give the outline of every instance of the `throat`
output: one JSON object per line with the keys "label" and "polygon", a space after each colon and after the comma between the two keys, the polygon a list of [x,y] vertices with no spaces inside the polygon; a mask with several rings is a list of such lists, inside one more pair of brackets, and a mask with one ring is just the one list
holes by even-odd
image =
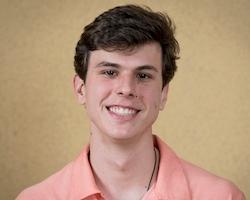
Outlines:
{"label": "throat", "polygon": [[113,154],[105,154],[109,156],[98,159],[95,158],[95,153],[90,153],[90,162],[92,166],[93,171],[97,186],[102,192],[105,196],[106,199],[117,199],[121,200],[130,199],[141,199],[147,192],[156,180],[158,170],[159,156],[158,150],[152,146],[151,150],[143,152],[141,155],[140,152],[133,152],[125,156],[119,155],[119,153]]}

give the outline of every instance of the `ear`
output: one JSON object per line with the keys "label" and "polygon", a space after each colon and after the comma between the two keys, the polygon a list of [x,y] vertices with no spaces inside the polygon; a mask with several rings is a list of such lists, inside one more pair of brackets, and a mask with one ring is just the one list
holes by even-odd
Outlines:
{"label": "ear", "polygon": [[169,84],[167,84],[167,86],[166,84],[162,90],[161,96],[160,107],[159,106],[160,110],[163,110],[167,101],[167,93],[168,95]]}
{"label": "ear", "polygon": [[83,80],[77,75],[75,75],[73,80],[74,92],[77,98],[79,103],[83,105],[84,105],[86,100],[85,95],[86,94],[85,89],[85,85]]}

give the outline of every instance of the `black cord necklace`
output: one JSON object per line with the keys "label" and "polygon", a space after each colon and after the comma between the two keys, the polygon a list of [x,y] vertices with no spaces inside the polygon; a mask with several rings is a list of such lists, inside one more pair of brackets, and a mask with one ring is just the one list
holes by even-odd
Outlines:
{"label": "black cord necklace", "polygon": [[139,200],[143,199],[144,196],[147,191],[149,191],[152,180],[155,172],[157,161],[157,157],[156,150],[154,147],[154,159],[155,157],[153,171],[152,172],[149,183],[148,184],[146,192],[139,198]]}
{"label": "black cord necklace", "polygon": [[153,171],[152,172],[149,183],[147,187],[147,192],[150,188],[150,186],[154,175],[157,161],[157,157],[156,150],[154,147],[154,159],[155,157]]}

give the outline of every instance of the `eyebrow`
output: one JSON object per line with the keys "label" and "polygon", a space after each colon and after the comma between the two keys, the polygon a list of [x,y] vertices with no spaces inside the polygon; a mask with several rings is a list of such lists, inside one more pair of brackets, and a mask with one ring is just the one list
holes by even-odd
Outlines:
{"label": "eyebrow", "polygon": [[109,67],[120,68],[121,66],[119,64],[105,61],[103,61],[99,63],[95,66],[97,67],[101,67],[105,66]]}
{"label": "eyebrow", "polygon": [[[103,61],[99,63],[95,66],[98,67],[103,67],[107,66],[105,67],[121,68],[121,64],[120,66],[119,64],[105,61]],[[156,72],[158,72],[158,69],[155,67],[151,65],[141,65],[143,66],[139,66],[134,70],[138,71],[147,70],[152,70]]]}

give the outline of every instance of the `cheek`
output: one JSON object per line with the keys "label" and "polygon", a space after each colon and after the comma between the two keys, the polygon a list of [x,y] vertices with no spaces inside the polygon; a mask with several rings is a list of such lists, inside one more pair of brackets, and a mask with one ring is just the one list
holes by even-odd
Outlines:
{"label": "cheek", "polygon": [[146,106],[149,106],[152,110],[157,111],[159,110],[161,98],[161,91],[155,90],[156,89],[152,90],[154,89],[150,90],[145,90],[145,92],[141,95],[143,95],[144,103],[148,105]]}
{"label": "cheek", "polygon": [[86,93],[87,97],[88,100],[90,104],[91,104],[98,101],[100,103],[106,97],[107,97],[110,92],[112,87],[111,87],[110,83],[104,81],[104,82],[99,83],[97,79],[96,81],[93,81],[89,82]]}

